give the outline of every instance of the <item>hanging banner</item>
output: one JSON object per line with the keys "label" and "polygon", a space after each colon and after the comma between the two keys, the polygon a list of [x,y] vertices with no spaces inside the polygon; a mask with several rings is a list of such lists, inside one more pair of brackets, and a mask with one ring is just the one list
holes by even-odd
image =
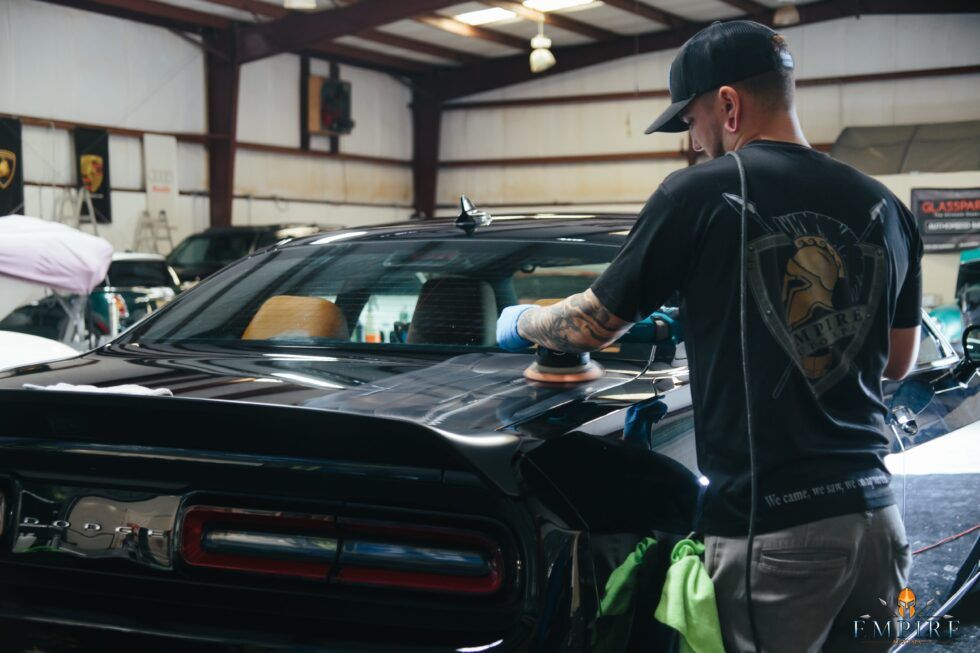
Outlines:
{"label": "hanging banner", "polygon": [[926,251],[960,250],[980,247],[980,189],[912,189],[911,194],[912,211],[915,216]]}
{"label": "hanging banner", "polygon": [[[84,186],[90,192],[93,206],[96,214],[94,219],[99,223],[111,223],[111,210],[108,135],[107,130],[75,128],[74,133],[75,152],[79,186]],[[88,215],[88,208],[82,203],[82,215]]]}
{"label": "hanging banner", "polygon": [[0,118],[0,216],[23,213],[24,195],[23,188],[21,124],[19,120],[11,118]]}
{"label": "hanging banner", "polygon": [[144,134],[143,139],[145,182],[147,197],[147,211],[152,218],[157,218],[162,211],[169,220],[173,220],[177,212],[178,189],[177,166],[177,141],[175,137],[155,134]]}

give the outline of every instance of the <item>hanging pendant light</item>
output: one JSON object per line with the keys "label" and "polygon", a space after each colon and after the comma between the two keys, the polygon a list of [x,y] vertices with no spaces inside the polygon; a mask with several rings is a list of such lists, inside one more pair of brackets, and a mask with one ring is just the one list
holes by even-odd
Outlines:
{"label": "hanging pendant light", "polygon": [[549,69],[556,64],[556,59],[554,55],[550,50],[552,43],[551,39],[545,36],[543,30],[543,21],[539,21],[539,27],[538,34],[532,38],[530,43],[532,48],[529,61],[530,65],[530,69],[532,73],[539,73]]}

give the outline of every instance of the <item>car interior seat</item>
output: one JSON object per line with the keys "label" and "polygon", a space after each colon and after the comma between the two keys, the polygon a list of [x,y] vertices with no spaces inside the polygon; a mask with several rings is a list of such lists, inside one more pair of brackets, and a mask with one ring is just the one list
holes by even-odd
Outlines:
{"label": "car interior seat", "polygon": [[427,280],[422,287],[408,331],[406,342],[410,344],[435,344],[493,346],[496,342],[497,305],[492,286],[487,281],[458,277],[447,277]]}
{"label": "car interior seat", "polygon": [[263,340],[277,338],[326,338],[344,340],[349,339],[349,332],[346,320],[341,310],[331,301],[317,297],[284,295],[272,296],[265,301],[253,317],[241,337],[242,340]]}

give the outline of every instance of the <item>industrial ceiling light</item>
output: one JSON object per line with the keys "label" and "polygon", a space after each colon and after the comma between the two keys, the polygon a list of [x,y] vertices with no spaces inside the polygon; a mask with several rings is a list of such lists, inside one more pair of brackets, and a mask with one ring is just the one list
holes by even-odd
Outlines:
{"label": "industrial ceiling light", "polygon": [[800,23],[801,17],[798,9],[794,3],[783,0],[778,8],[774,11],[773,18],[773,25],[777,27],[786,27],[796,25]]}
{"label": "industrial ceiling light", "polygon": [[556,64],[556,59],[554,55],[550,50],[552,43],[551,39],[545,36],[543,32],[543,21],[539,23],[538,34],[530,40],[532,50],[529,61],[530,65],[530,69],[532,73],[540,73],[552,67]]}
{"label": "industrial ceiling light", "polygon": [[486,9],[466,12],[453,16],[456,20],[472,26],[476,26],[499,22],[515,18],[517,14],[509,10],[498,7],[494,7]]}
{"label": "industrial ceiling light", "polygon": [[284,9],[307,10],[315,10],[317,7],[316,0],[284,0]]}
{"label": "industrial ceiling light", "polygon": [[595,0],[524,0],[523,5],[531,9],[544,12],[553,11],[558,11],[574,7],[593,4]]}

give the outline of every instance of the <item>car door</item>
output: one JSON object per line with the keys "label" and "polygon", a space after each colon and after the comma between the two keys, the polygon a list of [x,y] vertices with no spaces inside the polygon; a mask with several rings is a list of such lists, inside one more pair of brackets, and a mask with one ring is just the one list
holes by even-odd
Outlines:
{"label": "car door", "polygon": [[902,382],[885,381],[883,391],[889,410],[892,450],[885,461],[893,475],[892,487],[904,519],[913,561],[908,586],[917,595],[917,607],[924,616],[958,612],[942,605],[962,581],[976,536],[967,531],[980,522],[980,505],[976,502],[980,489],[980,423],[980,379],[977,374],[959,374],[961,360],[932,319],[923,314],[920,352],[913,370]]}

